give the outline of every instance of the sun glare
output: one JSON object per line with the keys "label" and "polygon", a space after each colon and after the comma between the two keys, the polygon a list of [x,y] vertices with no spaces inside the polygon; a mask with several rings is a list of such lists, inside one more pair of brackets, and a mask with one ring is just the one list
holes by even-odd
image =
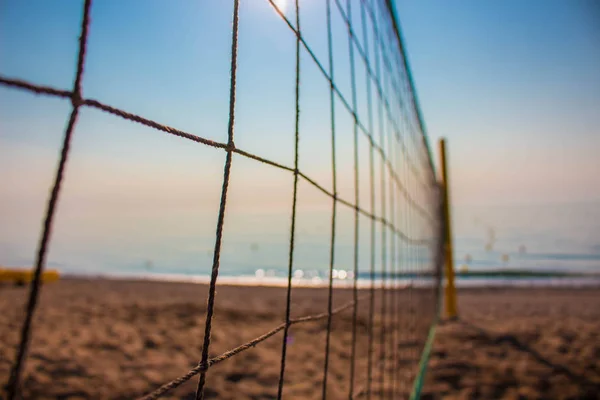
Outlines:
{"label": "sun glare", "polygon": [[274,0],[273,2],[281,12],[285,12],[287,7],[288,0]]}

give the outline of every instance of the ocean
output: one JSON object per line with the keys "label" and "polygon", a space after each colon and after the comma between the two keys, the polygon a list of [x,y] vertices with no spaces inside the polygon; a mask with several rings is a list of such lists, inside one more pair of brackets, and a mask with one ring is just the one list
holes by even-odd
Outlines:
{"label": "ocean", "polygon": [[455,263],[458,268],[466,266],[468,270],[502,269],[518,269],[534,271],[547,271],[569,273],[600,273],[600,204],[596,203],[564,204],[493,206],[470,206],[456,207],[454,211],[455,249]]}
{"label": "ocean", "polygon": [[[582,204],[513,205],[507,206],[458,206],[453,208],[455,266],[458,286],[515,285],[600,285],[600,203]],[[46,265],[68,275],[127,277],[191,281],[207,281],[212,265],[216,214],[208,210],[200,212],[171,209],[157,213],[137,209],[108,222],[104,215],[89,215],[89,211],[64,207],[59,210]],[[234,207],[226,217],[220,266],[220,281],[235,284],[257,284],[282,285],[286,283],[289,260],[289,233],[290,217],[288,213],[267,211],[237,212]],[[388,231],[383,245],[383,231],[376,225],[375,247],[371,253],[371,221],[362,216],[359,221],[359,285],[368,286],[373,266],[377,282],[385,274],[389,277],[395,272],[395,285],[430,284],[432,280],[418,273],[421,266],[431,262],[433,254],[425,247],[409,246],[400,240],[392,241]],[[327,209],[303,209],[299,207],[293,269],[294,285],[326,285],[329,276],[330,252],[331,211]],[[41,218],[35,221],[36,215],[5,214],[5,223],[0,231],[0,266],[19,267],[32,265]],[[337,286],[350,285],[353,277],[354,255],[354,215],[351,210],[338,206],[334,260],[334,277]],[[402,228],[411,233],[428,233],[413,217]],[[578,274],[582,276],[557,276],[552,274]]]}

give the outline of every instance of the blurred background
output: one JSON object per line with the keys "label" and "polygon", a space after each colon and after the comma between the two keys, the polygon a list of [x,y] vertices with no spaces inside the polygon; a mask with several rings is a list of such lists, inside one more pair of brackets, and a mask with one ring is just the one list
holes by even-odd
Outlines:
{"label": "blurred background", "polygon": [[[600,187],[598,183],[600,127],[600,11],[596,1],[463,1],[451,5],[442,1],[399,1],[396,5],[435,163],[438,137],[448,138],[456,265],[462,271],[507,269],[596,273],[600,272]],[[206,276],[210,269],[225,152],[189,143],[91,109],[84,109],[77,127],[47,265],[72,274],[159,274]],[[83,84],[84,95],[212,140],[226,142],[229,76],[230,6],[222,2],[145,3],[95,2]],[[0,86],[0,220],[0,262],[9,266],[31,266],[46,199],[70,105],[67,100],[36,96]],[[287,166],[293,166],[294,122],[294,35],[266,1],[241,2],[236,146]],[[289,173],[237,156],[233,171],[223,256],[222,276],[285,276],[293,178]],[[59,88],[70,88],[74,73],[81,3],[1,2],[0,67],[1,74]],[[332,189],[328,84],[308,55],[303,51],[299,168],[328,190]],[[327,276],[330,200],[303,181],[299,186],[298,275],[320,279]],[[338,103],[336,151],[340,197],[353,201],[352,117]],[[302,32],[308,44],[328,70],[325,2],[307,0],[301,9]],[[342,95],[351,98],[346,25],[338,12],[332,15],[335,74]],[[368,141],[360,135],[360,204],[369,205]],[[338,216],[340,250],[352,248],[353,211],[342,208]],[[368,108],[365,80],[357,79],[358,114],[367,126]],[[368,222],[361,223],[361,266],[368,263]],[[341,251],[336,270],[351,271],[351,251]],[[287,17],[295,23],[295,6],[286,0],[276,2]],[[407,210],[405,229],[428,233]],[[408,142],[407,157],[422,163],[426,157]],[[388,154],[399,151],[375,136]],[[364,64],[357,63],[356,76],[365,76]],[[375,186],[379,194],[380,170],[376,167]],[[360,26],[360,13],[353,13],[354,25]],[[414,193],[417,183],[407,183]]]}
{"label": "blurred background", "polygon": [[498,2],[463,1],[451,4],[439,1],[397,1],[398,11],[421,105],[425,116],[431,143],[440,137],[448,137],[456,259],[457,266],[466,265],[471,269],[498,268],[503,267],[539,270],[600,272],[600,262],[600,186],[597,175],[600,170],[600,160],[597,155],[600,144],[600,73],[600,5],[594,1],[509,1]]}

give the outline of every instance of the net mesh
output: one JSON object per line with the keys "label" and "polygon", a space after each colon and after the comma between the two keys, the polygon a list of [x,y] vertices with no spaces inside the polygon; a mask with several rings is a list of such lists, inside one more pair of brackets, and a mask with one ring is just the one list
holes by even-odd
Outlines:
{"label": "net mesh", "polygon": [[[219,142],[188,132],[175,129],[156,121],[83,96],[84,72],[88,34],[92,12],[91,0],[86,0],[83,11],[75,80],[72,90],[59,89],[0,75],[0,85],[29,93],[70,99],[72,105],[41,233],[32,281],[19,343],[7,387],[8,399],[17,397],[38,300],[42,274],[50,242],[50,235],[80,109],[89,107],[226,153],[208,296],[201,358],[192,369],[146,395],[145,399],[157,398],[198,375],[197,398],[203,398],[211,367],[256,346],[279,332],[283,332],[278,384],[278,399],[284,395],[290,329],[296,325],[322,320],[325,334],[322,374],[322,396],[327,398],[334,316],[351,311],[352,328],[347,377],[349,398],[398,398],[406,396],[417,372],[420,354],[437,315],[440,281],[439,262],[441,229],[438,189],[425,133],[392,2],[380,0],[326,0],[326,57],[318,56],[303,33],[302,0],[290,3],[291,12],[284,12],[280,2],[268,1],[281,20],[295,35],[295,84],[294,165],[286,165],[236,147],[234,139],[236,108],[240,0],[233,1],[227,142]],[[213,314],[219,309],[216,292],[224,227],[232,163],[234,157],[243,157],[289,172],[293,185],[286,291],[285,320],[268,332],[217,356],[210,355]],[[331,200],[329,261],[325,312],[293,318],[291,297],[295,259],[299,182],[306,182]],[[299,160],[311,154],[301,154],[299,145],[303,135],[300,119],[303,85],[310,76],[302,73],[307,63],[316,68],[328,84],[330,131],[321,146],[331,148],[331,188],[323,184],[300,168]],[[352,253],[353,265],[351,300],[340,306],[334,306],[337,246],[340,207],[353,212]],[[336,139],[346,127],[335,126],[340,112],[351,117],[353,178],[350,190],[339,187],[342,174],[335,159],[341,155]],[[342,21],[345,33],[343,41],[332,32],[333,20]],[[367,243],[361,243],[360,230],[367,228]],[[366,335],[359,334],[359,322],[365,319]],[[336,57],[342,50],[349,58]],[[361,148],[361,143],[368,143],[368,149]],[[366,177],[359,172],[366,167]]]}

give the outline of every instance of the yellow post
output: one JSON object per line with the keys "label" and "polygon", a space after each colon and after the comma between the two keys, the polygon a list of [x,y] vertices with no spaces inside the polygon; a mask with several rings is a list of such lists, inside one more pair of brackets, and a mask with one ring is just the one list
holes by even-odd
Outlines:
{"label": "yellow post", "polygon": [[449,185],[445,139],[441,138],[439,142],[441,161],[441,170],[442,176],[441,187],[442,185],[444,223],[445,227],[444,232],[444,254],[446,278],[445,295],[445,304],[446,316],[451,319],[456,318],[457,316],[456,291],[454,279],[452,236],[450,206]]}

